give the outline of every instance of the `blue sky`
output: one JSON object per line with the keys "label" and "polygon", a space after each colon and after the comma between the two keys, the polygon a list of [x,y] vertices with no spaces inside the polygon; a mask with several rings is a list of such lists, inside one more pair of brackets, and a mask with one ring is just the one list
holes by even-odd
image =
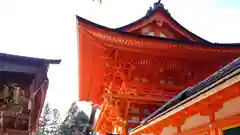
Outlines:
{"label": "blue sky", "polygon": [[218,3],[216,5],[220,7],[227,8],[240,8],[240,1],[238,0],[217,0],[216,2]]}
{"label": "blue sky", "polygon": [[[47,96],[47,101],[54,107],[60,110],[63,115],[67,110],[72,102],[77,100],[78,89],[77,44],[76,17],[75,19],[76,14],[94,22],[110,27],[118,27],[134,21],[145,15],[150,6],[157,0],[127,0],[103,0],[103,4],[99,4],[90,0],[2,0],[0,3],[0,48],[1,52],[35,57],[62,59],[62,64],[51,66],[49,73],[50,83],[49,90]],[[239,34],[240,28],[240,19],[237,17],[240,13],[240,9],[236,5],[239,7],[239,2],[232,0],[163,0],[165,6],[176,20],[185,27],[194,33],[212,42],[240,42]],[[82,108],[86,109],[86,105],[82,104]],[[230,2],[229,4],[225,2]]]}

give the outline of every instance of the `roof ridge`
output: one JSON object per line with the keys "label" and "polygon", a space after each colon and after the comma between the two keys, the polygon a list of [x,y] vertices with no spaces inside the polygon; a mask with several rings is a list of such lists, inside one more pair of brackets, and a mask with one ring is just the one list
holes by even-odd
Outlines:
{"label": "roof ridge", "polygon": [[146,16],[147,16],[158,9],[161,9],[159,8],[164,9],[165,9],[164,6],[164,4],[160,2],[162,1],[160,0],[159,0],[153,4],[153,8],[152,6],[150,6],[148,11],[147,12]]}
{"label": "roof ridge", "polygon": [[157,40],[172,42],[174,42],[186,44],[196,45],[203,46],[219,47],[236,48],[234,47],[238,48],[240,47],[240,43],[219,43],[203,42],[186,41],[183,40],[175,39],[174,39],[158,37],[146,35],[141,35],[133,33],[121,31],[122,30],[110,28],[93,22],[81,17],[77,15],[76,14],[76,18],[78,22],[78,24],[81,23],[87,24],[94,27],[98,27],[97,28],[109,31],[114,32],[118,34],[122,34],[135,37],[148,39]]}
{"label": "roof ridge", "polygon": [[16,59],[29,61],[33,61],[37,62],[35,61],[41,62],[39,61],[51,64],[58,64],[62,61],[59,59],[50,59],[40,58],[25,56],[16,55],[12,54],[2,53],[0,51],[0,60],[1,58],[6,59]]}

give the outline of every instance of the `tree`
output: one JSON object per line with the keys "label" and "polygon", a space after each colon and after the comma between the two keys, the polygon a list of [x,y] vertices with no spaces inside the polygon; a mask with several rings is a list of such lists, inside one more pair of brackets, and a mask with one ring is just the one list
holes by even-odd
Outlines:
{"label": "tree", "polygon": [[51,134],[53,135],[57,135],[58,133],[58,131],[60,123],[60,113],[57,109],[53,109],[52,113],[53,115],[53,119],[51,124],[52,132]]}
{"label": "tree", "polygon": [[57,135],[57,133],[59,128],[60,120],[60,114],[58,110],[57,109],[53,109],[51,108],[49,103],[46,103],[46,104],[43,109],[42,115],[40,116],[39,123],[39,130],[37,134],[38,135]]}
{"label": "tree", "polygon": [[[82,110],[81,112],[77,105],[75,101],[71,106],[64,121],[60,124],[59,133],[59,135],[68,135],[77,134],[82,135],[80,134],[88,135],[90,132],[92,123],[93,122],[89,119],[94,117],[91,117],[89,118],[87,114],[85,114]],[[95,114],[93,113],[92,113],[93,115]]]}
{"label": "tree", "polygon": [[78,108],[76,102],[72,103],[72,104],[67,113],[65,120],[60,124],[59,131],[59,135],[72,135],[73,131],[73,128],[70,122],[73,118],[74,120],[74,116],[76,112],[77,114]]}
{"label": "tree", "polygon": [[51,115],[52,111],[51,110],[49,102],[48,104],[47,102],[45,106],[44,106],[42,115],[40,116],[39,123],[39,133],[37,134],[44,134],[42,135],[48,134],[49,130],[49,126],[51,123]]}

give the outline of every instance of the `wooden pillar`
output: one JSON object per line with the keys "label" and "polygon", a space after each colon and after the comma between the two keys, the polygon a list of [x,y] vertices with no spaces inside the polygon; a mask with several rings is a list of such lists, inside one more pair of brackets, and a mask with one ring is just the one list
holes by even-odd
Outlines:
{"label": "wooden pillar", "polygon": [[187,116],[186,117],[185,113],[181,113],[177,115],[176,118],[176,120],[175,118],[172,122],[171,120],[172,126],[177,128],[177,134],[180,134],[182,131],[181,127],[184,123]]}
{"label": "wooden pillar", "polygon": [[181,125],[178,125],[177,128],[177,132],[178,134],[181,133]]}
{"label": "wooden pillar", "polygon": [[132,104],[128,101],[127,101],[125,110],[124,115],[124,126],[125,124],[124,130],[126,131],[124,131],[126,135],[128,134],[128,117],[129,109],[131,105]]}
{"label": "wooden pillar", "polygon": [[210,125],[209,123],[210,129],[210,135],[219,135],[218,129],[217,128],[213,126],[213,124],[215,121],[215,117],[214,112],[212,112],[209,117],[210,117]]}

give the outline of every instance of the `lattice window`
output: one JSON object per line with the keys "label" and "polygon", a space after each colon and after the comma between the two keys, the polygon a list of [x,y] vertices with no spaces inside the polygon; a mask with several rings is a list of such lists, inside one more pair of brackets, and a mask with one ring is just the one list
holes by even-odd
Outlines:
{"label": "lattice window", "polygon": [[173,81],[169,80],[168,83],[168,85],[174,85]]}
{"label": "lattice window", "polygon": [[166,84],[165,81],[166,80],[161,79],[160,82],[160,84]]}
{"label": "lattice window", "polygon": [[143,112],[144,115],[149,115],[150,113],[148,109],[144,109]]}
{"label": "lattice window", "polygon": [[139,123],[139,116],[132,116],[132,122],[137,123]]}
{"label": "lattice window", "polygon": [[132,113],[136,113],[134,114],[139,113],[139,108],[131,108],[130,111]]}
{"label": "lattice window", "polygon": [[137,59],[136,64],[141,65],[151,65],[153,63],[149,60],[138,60]]}
{"label": "lattice window", "polygon": [[148,82],[148,79],[145,77],[144,76],[141,80],[141,82],[146,83]]}
{"label": "lattice window", "polygon": [[134,77],[134,81],[136,82],[140,82],[140,78],[136,77]]}

